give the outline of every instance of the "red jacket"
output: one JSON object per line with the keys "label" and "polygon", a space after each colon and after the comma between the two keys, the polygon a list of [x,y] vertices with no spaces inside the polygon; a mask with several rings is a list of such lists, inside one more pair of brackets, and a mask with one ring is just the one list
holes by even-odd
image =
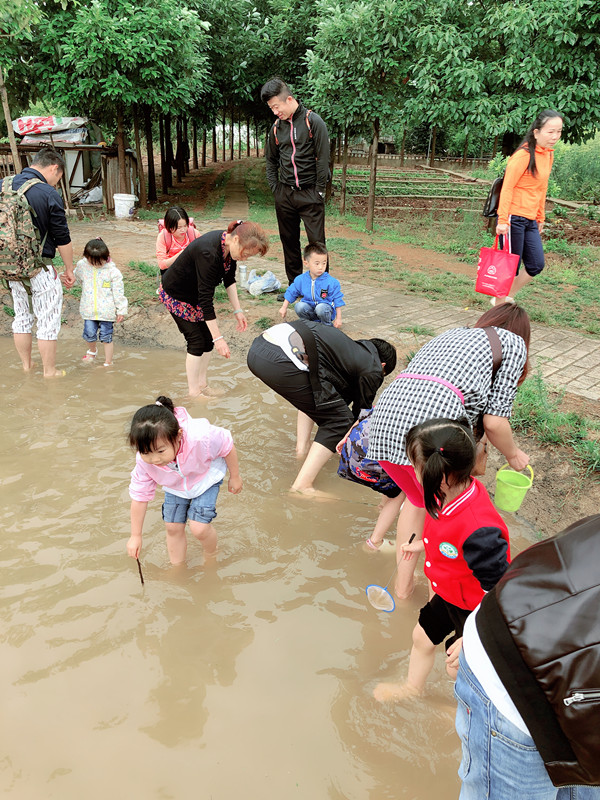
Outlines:
{"label": "red jacket", "polygon": [[471,485],[455,499],[443,507],[437,520],[427,515],[424,527],[425,563],[424,571],[436,594],[448,602],[463,609],[472,610],[480,603],[485,593],[493,588],[507,568],[510,561],[508,529],[493,505],[485,488],[477,479],[472,479]]}

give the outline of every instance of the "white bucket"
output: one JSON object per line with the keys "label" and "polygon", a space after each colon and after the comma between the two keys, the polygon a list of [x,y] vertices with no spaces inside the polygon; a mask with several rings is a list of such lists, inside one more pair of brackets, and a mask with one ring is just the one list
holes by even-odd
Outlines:
{"label": "white bucket", "polygon": [[135,202],[138,198],[134,195],[130,194],[122,194],[118,193],[113,195],[115,207],[115,217],[120,218],[127,218],[133,214],[135,209]]}

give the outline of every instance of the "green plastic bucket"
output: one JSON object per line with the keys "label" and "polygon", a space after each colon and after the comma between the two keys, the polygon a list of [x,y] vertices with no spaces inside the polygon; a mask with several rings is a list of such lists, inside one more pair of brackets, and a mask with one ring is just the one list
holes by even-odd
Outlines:
{"label": "green plastic bucket", "polygon": [[524,474],[511,469],[507,463],[496,473],[496,490],[494,500],[496,506],[501,510],[509,512],[514,512],[519,509],[523,501],[528,490],[532,486],[534,474],[533,470],[529,464],[526,468],[530,473],[530,477]]}

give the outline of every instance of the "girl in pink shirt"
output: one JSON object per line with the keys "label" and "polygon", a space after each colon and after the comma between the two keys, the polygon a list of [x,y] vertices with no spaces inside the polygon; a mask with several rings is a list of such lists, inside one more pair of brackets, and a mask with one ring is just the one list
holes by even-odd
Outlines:
{"label": "girl in pink shirt", "polygon": [[156,249],[157,260],[161,274],[172,265],[182,251],[196,238],[200,235],[184,208],[175,206],[168,209],[163,220],[164,227],[160,231],[157,238]]}
{"label": "girl in pink shirt", "polygon": [[217,534],[212,522],[216,515],[216,501],[225,473],[229,471],[228,491],[237,495],[242,489],[238,458],[229,430],[211,425],[206,419],[192,419],[184,407],[175,408],[170,398],[159,396],[154,405],[147,405],[138,410],[133,418],[129,435],[129,443],[136,451],[136,466],[132,472],[129,490],[131,498],[131,535],[127,545],[129,557],[138,558],[141,550],[143,525],[148,502],[153,499],[157,484],[166,489],[162,512],[166,527],[168,555],[172,564],[180,564],[185,560],[187,545],[185,526],[188,520],[192,534],[201,542],[205,556],[215,555],[217,548]]}

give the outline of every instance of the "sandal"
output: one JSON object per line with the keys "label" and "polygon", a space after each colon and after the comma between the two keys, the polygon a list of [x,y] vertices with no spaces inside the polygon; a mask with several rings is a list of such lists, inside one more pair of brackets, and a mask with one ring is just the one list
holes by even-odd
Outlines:
{"label": "sandal", "polygon": [[366,539],[365,543],[367,547],[368,548],[373,551],[379,551],[380,548],[382,543],[377,544],[372,541],[370,537]]}
{"label": "sandal", "polygon": [[84,361],[91,361],[96,357],[97,351],[95,351],[87,350],[86,355],[81,359]]}

